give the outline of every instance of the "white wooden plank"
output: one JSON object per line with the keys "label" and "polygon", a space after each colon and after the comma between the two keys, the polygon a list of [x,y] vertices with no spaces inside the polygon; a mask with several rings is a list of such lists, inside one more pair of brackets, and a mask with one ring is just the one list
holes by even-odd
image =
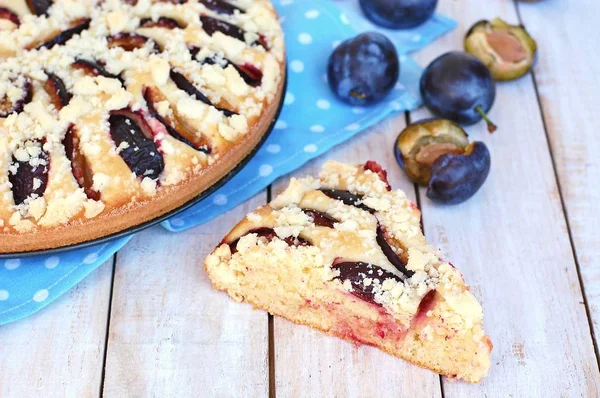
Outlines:
{"label": "white wooden plank", "polygon": [[598,67],[600,59],[597,24],[600,13],[600,3],[596,0],[581,0],[576,2],[562,1],[543,2],[535,5],[519,5],[521,16],[528,29],[537,40],[542,54],[535,69],[535,76],[560,182],[567,213],[597,340],[600,338],[600,268],[597,263],[600,256],[600,214],[598,207],[600,196],[600,142],[597,129],[600,124],[600,75]]}
{"label": "white wooden plank", "polygon": [[55,302],[37,314],[11,324],[0,327],[0,396],[5,398],[36,397],[98,397],[100,392],[112,272],[112,258],[97,269],[87,278]]}
{"label": "white wooden plank", "polygon": [[209,223],[182,233],[171,233],[157,226],[140,234],[118,254],[115,278],[104,389],[104,397],[137,397],[142,396],[175,397],[268,396],[268,323],[266,313],[255,311],[248,305],[234,302],[225,293],[214,291],[203,268],[203,261],[228,231],[249,211],[266,202],[266,192],[247,203]]}
{"label": "white wooden plank", "polygon": [[[347,342],[323,334],[304,326],[299,326],[275,316],[274,323],[275,366],[275,390],[277,395],[283,397],[355,397],[410,396],[437,397],[441,395],[438,375],[419,368],[372,347],[363,346],[358,348]],[[318,173],[321,164],[326,160],[335,160],[353,163],[375,160],[388,170],[390,183],[394,189],[403,189],[409,197],[414,198],[414,186],[403,176],[394,159],[393,152],[394,141],[398,133],[405,127],[404,116],[400,115],[393,120],[382,124],[330,152],[299,170],[293,174],[299,176]],[[274,187],[275,193],[284,189],[288,182],[288,178],[282,178]]]}
{"label": "white wooden plank", "polygon": [[[443,381],[445,397],[532,397],[536,396],[595,397],[599,394],[599,373],[577,275],[542,122],[531,77],[527,77],[516,82],[498,85],[496,103],[490,115],[500,127],[493,136],[488,135],[483,124],[468,129],[471,139],[484,140],[491,151],[492,171],[481,192],[468,202],[457,206],[438,206],[424,197],[425,191],[421,190],[425,232],[464,273],[486,311],[485,324],[494,344],[491,374],[478,386]],[[478,19],[499,16],[516,24],[517,18],[512,2],[482,2],[475,0],[464,0],[460,2],[440,2],[441,10],[459,20],[459,29],[424,51],[419,57],[425,64],[444,51],[461,48],[464,32]],[[428,116],[427,112],[416,112],[414,118]],[[544,32],[551,27],[545,24]]]}

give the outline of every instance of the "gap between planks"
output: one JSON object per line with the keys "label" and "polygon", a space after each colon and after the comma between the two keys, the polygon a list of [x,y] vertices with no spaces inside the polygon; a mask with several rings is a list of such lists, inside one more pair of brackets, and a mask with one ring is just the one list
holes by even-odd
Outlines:
{"label": "gap between planks", "polygon": [[[579,262],[579,258],[574,240],[568,212],[562,186],[559,175],[551,139],[550,138],[549,131],[543,106],[541,100],[534,67],[531,72],[531,77],[537,101],[548,148],[555,180],[558,188],[559,197],[566,224],[569,241],[572,249],[573,259],[575,265],[584,304],[592,341],[599,368],[600,368],[600,354],[596,337],[594,332],[593,321],[588,298],[582,275],[581,267]],[[521,25],[525,26],[521,13],[518,0],[513,0],[518,20]]]}

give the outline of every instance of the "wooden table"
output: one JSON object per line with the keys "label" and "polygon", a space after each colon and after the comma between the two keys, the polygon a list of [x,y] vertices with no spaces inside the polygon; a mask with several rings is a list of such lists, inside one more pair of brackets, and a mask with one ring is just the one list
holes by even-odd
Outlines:
{"label": "wooden table", "polygon": [[465,204],[451,207],[435,205],[411,184],[395,164],[392,152],[394,139],[407,122],[429,115],[421,109],[383,123],[299,170],[298,175],[316,171],[325,159],[354,162],[376,159],[389,170],[392,186],[405,190],[422,208],[425,234],[461,269],[485,309],[485,326],[494,343],[491,373],[479,386],[450,381],[369,347],[358,347],[231,301],[225,294],[213,291],[200,264],[208,253],[241,216],[283,189],[286,179],[209,224],[176,235],[156,227],[137,235],[132,242],[69,293],[39,314],[0,329],[0,397],[197,397],[265,397],[269,395],[284,397],[599,397],[600,391],[597,338],[600,328],[600,126],[600,45],[597,24],[600,8],[598,0],[546,0],[536,4],[515,4],[508,0],[440,0],[440,11],[459,20],[459,28],[415,56],[424,65],[442,52],[462,48],[463,34],[474,21],[499,15],[508,21],[524,23],[539,43],[540,52],[535,74],[498,86],[496,103],[490,115],[500,127],[496,134],[488,136],[483,123],[468,129],[472,139],[484,140],[492,153],[492,172],[481,192]]}

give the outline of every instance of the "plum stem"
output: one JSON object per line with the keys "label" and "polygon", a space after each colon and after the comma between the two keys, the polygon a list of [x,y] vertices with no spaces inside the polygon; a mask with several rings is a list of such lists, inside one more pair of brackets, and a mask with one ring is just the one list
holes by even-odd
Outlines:
{"label": "plum stem", "polygon": [[487,123],[488,131],[491,133],[493,133],[497,130],[497,126],[490,120],[485,112],[482,108],[482,107],[478,105],[475,109],[482,117],[485,121]]}

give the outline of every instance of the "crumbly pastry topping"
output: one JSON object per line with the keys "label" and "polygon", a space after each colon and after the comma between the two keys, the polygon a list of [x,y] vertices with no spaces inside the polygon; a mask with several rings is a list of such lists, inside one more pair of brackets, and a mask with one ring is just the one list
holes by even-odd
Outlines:
{"label": "crumbly pastry topping", "polygon": [[50,227],[96,217],[104,212],[148,198],[203,171],[243,138],[258,121],[264,109],[272,103],[279,87],[284,56],[283,37],[276,13],[268,0],[63,0],[43,1],[5,0],[0,5],[0,228],[5,232],[27,232],[40,227]]}
{"label": "crumbly pastry topping", "polygon": [[[347,165],[329,161],[324,166],[319,178],[291,179],[289,187],[270,204],[248,215],[206,261],[207,266],[214,267],[259,253],[269,252],[268,258],[260,261],[276,261],[279,256],[294,256],[296,261],[291,263],[300,268],[307,266],[320,269],[323,282],[368,301],[381,306],[399,322],[408,328],[419,311],[426,310],[426,316],[438,316],[453,325],[457,331],[470,331],[473,325],[481,325],[483,313],[480,305],[464,284],[461,274],[449,263],[442,260],[438,251],[427,243],[420,227],[420,212],[402,191],[390,191],[385,175],[378,165],[370,162],[365,165]],[[433,293],[443,296],[444,305],[436,307],[435,314],[425,308],[424,304]]]}

